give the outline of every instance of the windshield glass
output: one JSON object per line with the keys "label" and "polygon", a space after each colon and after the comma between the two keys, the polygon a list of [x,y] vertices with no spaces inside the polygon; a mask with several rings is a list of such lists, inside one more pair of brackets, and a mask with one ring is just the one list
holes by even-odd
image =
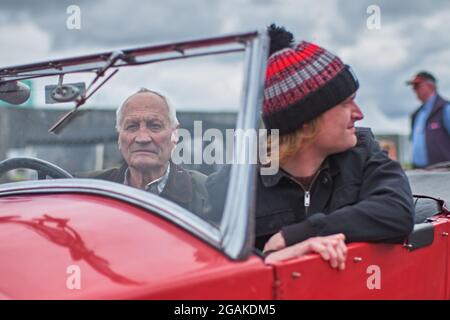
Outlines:
{"label": "windshield glass", "polygon": [[[91,85],[97,74],[93,72],[67,73],[62,77],[57,75],[21,80],[19,86],[28,86],[31,90],[30,97],[20,105],[9,104],[6,98],[0,102],[1,139],[0,148],[0,160],[19,157],[33,157],[47,161],[65,170],[76,178],[103,179],[156,194],[194,213],[214,226],[220,226],[229,179],[229,164],[236,163],[235,150],[240,148],[238,135],[243,135],[248,144],[255,144],[257,132],[235,132],[238,114],[244,104],[246,87],[244,82],[246,63],[245,51],[208,55],[200,54],[193,58],[107,69],[103,70],[105,74]],[[1,183],[38,179],[37,171],[18,166],[3,173],[0,178]],[[52,133],[48,131],[66,114],[72,110],[83,94],[89,98],[79,108],[73,117]],[[224,173],[215,182],[214,187],[209,188],[208,177],[219,171]],[[256,164],[255,151],[240,164]],[[148,62],[146,55],[138,57],[134,62]],[[78,100],[63,103],[72,93]],[[99,85],[99,90],[88,96]],[[215,199],[209,199],[212,191]],[[56,177],[47,174],[47,179]],[[77,70],[75,64],[70,70]],[[108,65],[106,61],[99,66]],[[101,83],[110,76],[109,81]]]}

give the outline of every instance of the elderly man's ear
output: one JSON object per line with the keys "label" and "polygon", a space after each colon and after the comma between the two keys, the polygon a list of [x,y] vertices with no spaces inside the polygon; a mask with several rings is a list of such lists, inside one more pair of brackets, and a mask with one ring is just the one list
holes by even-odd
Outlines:
{"label": "elderly man's ear", "polygon": [[121,150],[121,144],[120,137],[118,137],[117,141],[117,145],[120,152]]}
{"label": "elderly man's ear", "polygon": [[179,135],[178,130],[180,126],[178,124],[177,127],[172,131],[171,138],[171,142],[175,144],[177,143],[179,139]]}

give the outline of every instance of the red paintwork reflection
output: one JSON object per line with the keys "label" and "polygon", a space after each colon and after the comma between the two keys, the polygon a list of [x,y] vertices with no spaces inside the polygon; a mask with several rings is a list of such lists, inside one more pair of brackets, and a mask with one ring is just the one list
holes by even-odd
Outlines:
{"label": "red paintwork reflection", "polygon": [[93,250],[89,250],[80,236],[75,230],[68,225],[69,219],[65,219],[55,218],[45,214],[40,218],[34,218],[30,220],[22,220],[17,216],[12,216],[0,217],[0,223],[14,223],[24,225],[35,231],[40,235],[52,242],[64,247],[68,248],[72,258],[76,261],[79,260],[84,260],[97,271],[115,282],[126,285],[133,285],[142,284],[142,282],[134,281],[115,272],[111,269],[107,260],[97,255]]}
{"label": "red paintwork reflection", "polygon": [[[242,261],[231,261],[219,250],[212,247],[190,233],[157,215],[122,201],[98,195],[74,194],[42,194],[10,197],[0,197],[0,217],[5,223],[0,223],[0,298],[27,299],[268,299],[272,297],[273,270],[264,264],[262,259],[255,257]],[[67,270],[72,264],[78,266],[81,276],[81,289],[68,289],[67,280],[71,275]],[[115,274],[139,283],[134,286],[114,281],[99,271],[99,262],[103,271],[112,269]]]}

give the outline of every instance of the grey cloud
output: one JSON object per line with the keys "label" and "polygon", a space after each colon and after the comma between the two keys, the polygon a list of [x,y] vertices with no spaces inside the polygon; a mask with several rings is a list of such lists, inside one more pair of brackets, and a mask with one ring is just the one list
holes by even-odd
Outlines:
{"label": "grey cloud", "polygon": [[[193,34],[197,35],[216,34],[220,27],[217,7],[220,3],[205,0],[189,2],[183,2],[172,0],[144,1],[81,1],[48,1],[44,2],[18,1],[6,1],[0,5],[1,11],[9,13],[9,22],[22,21],[28,18],[52,36],[54,46],[58,48],[85,45],[119,45],[154,42],[185,37],[192,37]],[[66,8],[73,3],[81,8],[81,30],[67,30],[66,21],[69,16],[66,12]]]}
{"label": "grey cloud", "polygon": [[[337,0],[333,4],[325,1],[249,0],[235,0],[219,1],[203,0],[181,1],[177,0],[127,1],[89,1],[85,0],[67,1],[45,1],[3,0],[0,4],[0,24],[9,23],[19,23],[29,19],[39,27],[50,35],[53,41],[53,48],[64,49],[75,47],[104,46],[126,46],[201,36],[263,28],[272,22],[285,26],[295,34],[296,40],[305,39],[317,42],[331,51],[336,52],[345,47],[352,48],[360,41],[360,35],[366,31],[367,7],[373,4],[380,6],[382,27],[395,26],[399,36],[403,39],[408,39],[407,56],[403,61],[390,69],[372,73],[365,71],[360,72],[361,86],[359,98],[361,102],[370,101],[381,109],[388,117],[397,117],[406,116],[418,104],[409,88],[404,85],[404,81],[416,71],[425,67],[425,62],[433,61],[433,55],[450,47],[450,38],[448,34],[448,21],[442,21],[442,26],[432,33],[424,27],[424,19],[439,12],[450,11],[450,2],[446,0],[425,1],[417,0],[409,1],[377,0]],[[79,5],[82,11],[82,29],[75,31],[66,29],[66,7],[72,4]],[[431,71],[438,73],[442,66],[436,65]],[[450,83],[450,79],[443,79],[442,83]],[[390,55],[388,51],[379,54]]]}

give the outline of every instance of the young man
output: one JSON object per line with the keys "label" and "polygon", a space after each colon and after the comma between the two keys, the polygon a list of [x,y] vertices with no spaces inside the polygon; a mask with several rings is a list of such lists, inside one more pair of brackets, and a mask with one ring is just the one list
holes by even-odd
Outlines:
{"label": "young man", "polygon": [[[280,171],[273,176],[259,175],[257,179],[256,232],[255,246],[267,252],[282,249],[297,243],[287,254],[277,254],[280,258],[312,251],[321,253],[325,250],[336,259],[330,261],[333,267],[343,268],[346,250],[342,243],[345,237],[346,241],[401,242],[413,229],[413,199],[407,178],[398,163],[390,160],[380,148],[369,128],[355,128],[355,122],[363,118],[363,114],[354,100],[359,84],[351,68],[343,63],[341,59],[319,46],[306,42],[293,46],[292,35],[281,28],[271,26],[269,30],[271,38],[271,54],[268,61],[264,93],[263,118],[266,127],[271,130],[278,129],[280,134],[279,149]],[[208,178],[208,190],[213,194],[225,175],[221,172]],[[212,205],[217,207],[218,202],[212,198]]]}

